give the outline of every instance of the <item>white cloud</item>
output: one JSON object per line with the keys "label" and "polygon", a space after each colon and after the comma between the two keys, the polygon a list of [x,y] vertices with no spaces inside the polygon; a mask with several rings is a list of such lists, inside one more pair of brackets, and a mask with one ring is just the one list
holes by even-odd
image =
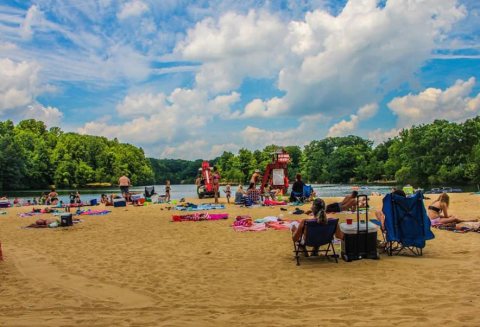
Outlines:
{"label": "white cloud", "polygon": [[35,4],[28,9],[28,10],[24,20],[23,21],[21,25],[21,28],[20,33],[23,38],[28,40],[32,38],[33,34],[33,30],[32,29],[35,25],[40,23],[44,19],[42,13]]}
{"label": "white cloud", "polygon": [[251,126],[247,126],[242,130],[241,134],[244,144],[251,149],[257,149],[269,144],[286,145],[302,145],[307,143],[314,139],[319,139],[325,136],[326,127],[329,121],[328,118],[321,114],[316,114],[314,115],[308,115],[301,118],[300,117],[298,126],[293,128],[278,130],[268,130]]}
{"label": "white cloud", "polygon": [[336,136],[344,136],[352,133],[357,129],[360,122],[368,119],[372,117],[377,113],[378,109],[378,105],[375,103],[371,104],[368,104],[360,108],[357,112],[357,114],[350,115],[350,120],[343,120],[336,124],[330,127],[329,131],[327,136],[331,137]]}
{"label": "white cloud", "polygon": [[198,90],[184,89],[177,88],[169,95],[148,93],[130,94],[117,106],[117,111],[121,117],[127,118],[128,122],[117,124],[110,124],[104,120],[89,122],[77,130],[81,133],[107,136],[111,138],[116,137],[121,140],[143,145],[161,144],[165,146],[170,143],[180,144],[187,139],[196,138],[204,132],[207,124],[217,117],[226,119],[231,116],[230,106],[239,99],[239,93],[234,93],[208,98],[207,94]]}
{"label": "white cloud", "polygon": [[40,69],[39,65],[33,62],[15,62],[7,58],[8,59],[0,59],[0,113],[12,110],[19,107],[25,106],[33,102],[35,97],[44,90],[40,85],[38,77],[38,73]]}
{"label": "white cloud", "polygon": [[387,140],[395,137],[399,135],[401,129],[394,128],[389,130],[385,130],[378,128],[368,133],[368,139],[373,141],[375,145],[376,144],[379,144]]}
{"label": "white cloud", "polygon": [[285,52],[282,48],[284,43],[284,36],[287,32],[286,25],[277,17],[263,11],[259,12],[252,10],[245,15],[229,12],[220,17],[218,21],[208,18],[196,24],[194,28],[188,31],[186,39],[177,44],[174,52],[180,55],[185,60],[203,62],[196,76],[197,87],[214,92],[223,92],[238,88],[245,77],[261,78],[274,78],[283,64]]}
{"label": "white cloud", "polygon": [[174,52],[187,60],[198,61],[202,64],[196,76],[197,87],[214,93],[238,88],[245,78],[278,78],[278,88],[286,93],[281,100],[283,109],[275,112],[267,110],[268,99],[253,99],[245,109],[245,114],[237,117],[268,117],[289,114],[325,113],[338,117],[348,114],[350,109],[379,99],[388,91],[413,78],[416,71],[431,55],[438,42],[442,41],[452,25],[465,16],[465,9],[454,0],[438,1],[434,0],[416,1],[389,0],[383,8],[377,6],[378,0],[350,0],[337,16],[321,10],[307,11],[304,20],[283,22],[279,17],[265,12],[252,10],[244,15],[229,12],[216,19],[207,18],[196,24],[194,28],[188,31],[187,37],[177,45]]}
{"label": "white cloud", "polygon": [[288,108],[282,99],[275,97],[271,99],[266,101],[258,99],[253,100],[245,106],[245,111],[242,116],[243,118],[262,117],[266,118],[280,115],[286,112]]}
{"label": "white cloud", "polygon": [[28,106],[26,110],[21,113],[20,119],[34,119],[42,121],[49,127],[56,126],[60,126],[60,123],[64,115],[57,108],[48,106],[49,107],[45,107],[39,103],[35,103]]}
{"label": "white cloud", "polygon": [[139,16],[148,11],[149,9],[148,5],[142,1],[138,0],[134,0],[128,2],[123,5],[121,9],[117,14],[118,19],[122,20],[130,17],[134,17]]}
{"label": "white cloud", "polygon": [[470,95],[475,84],[475,78],[471,77],[468,81],[457,80],[454,85],[444,90],[433,88],[429,88],[417,94],[410,94],[406,96],[395,98],[388,103],[388,107],[398,116],[397,125],[398,128],[408,128],[415,124],[429,123],[436,119],[444,119],[459,122],[477,115],[480,113],[480,92],[472,98]]}
{"label": "white cloud", "polygon": [[58,126],[63,116],[59,109],[49,106],[44,106],[36,100],[37,96],[52,89],[50,86],[41,84],[39,77],[40,66],[34,62],[15,62],[7,58],[8,59],[0,59],[0,117],[8,115],[9,118],[16,120],[27,119],[31,118],[44,121],[49,126]]}

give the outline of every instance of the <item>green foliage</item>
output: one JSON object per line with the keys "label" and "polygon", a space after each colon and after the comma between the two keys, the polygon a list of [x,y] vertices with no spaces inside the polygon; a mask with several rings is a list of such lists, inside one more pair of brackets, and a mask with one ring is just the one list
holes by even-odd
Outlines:
{"label": "green foliage", "polygon": [[[220,156],[210,161],[210,165],[219,168],[223,181],[246,184],[256,168],[263,171],[277,149],[283,148],[290,154],[289,179],[293,180],[296,173],[300,172],[306,182],[321,183],[372,182],[382,180],[395,180],[399,183],[423,186],[430,184],[480,184],[480,116],[460,124],[441,120],[403,130],[399,136],[373,147],[373,142],[356,136],[332,137],[321,140],[313,140],[302,149],[298,145],[286,146],[268,145],[262,150],[251,151],[243,148],[236,154],[225,152]],[[10,121],[0,122],[0,190],[47,187],[52,184],[61,187],[81,186],[94,182],[107,182],[115,184],[119,175],[128,174],[134,184],[163,184],[168,179],[173,183],[193,183],[203,160],[192,161],[175,159],[146,159],[143,150],[132,145],[101,137],[62,132],[58,127],[47,129],[44,123],[33,120],[24,120],[16,126]]]}
{"label": "green foliage", "polygon": [[116,183],[120,175],[124,173],[129,174],[133,184],[145,184],[153,182],[153,172],[149,162],[145,157],[142,149],[128,144],[124,144],[101,137],[62,132],[59,127],[53,127],[48,130],[43,122],[30,119],[22,121],[15,126],[11,121],[0,122],[0,183],[0,189],[4,190],[15,189],[31,189],[44,188],[54,185],[58,187],[80,187],[92,182],[103,182]]}

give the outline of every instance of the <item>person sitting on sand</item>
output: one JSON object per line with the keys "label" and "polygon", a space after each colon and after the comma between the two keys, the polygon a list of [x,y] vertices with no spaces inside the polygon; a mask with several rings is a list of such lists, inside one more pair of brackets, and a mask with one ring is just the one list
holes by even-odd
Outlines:
{"label": "person sitting on sand", "polygon": [[348,210],[354,211],[357,207],[357,201],[358,191],[353,190],[351,194],[345,197],[341,202],[337,202],[329,204],[326,209],[327,212],[335,212],[350,211]]}
{"label": "person sitting on sand", "polygon": [[49,192],[48,197],[50,204],[55,205],[58,203],[58,194],[54,188],[52,188],[50,194]]}
{"label": "person sitting on sand", "polygon": [[247,188],[247,192],[246,196],[250,199],[253,204],[258,203],[260,200],[260,191],[257,189],[256,188],[254,183],[250,183],[248,190]]}
{"label": "person sitting on sand", "polygon": [[244,202],[244,197],[245,193],[243,189],[243,187],[240,183],[240,185],[238,185],[235,195],[235,204],[243,204]]}
{"label": "person sitting on sand", "polygon": [[100,201],[101,203],[106,205],[108,202],[108,198],[106,194],[101,194],[101,198]]}
{"label": "person sitting on sand", "polygon": [[[312,203],[311,210],[312,215],[313,213],[313,219],[305,219],[300,222],[295,222],[295,221],[291,223],[292,239],[296,242],[304,239],[307,231],[304,227],[306,221],[315,221],[320,224],[328,224],[328,219],[326,212],[326,208],[324,200],[320,198],[316,198]],[[335,236],[339,239],[343,239],[343,234],[340,230],[338,226],[336,231]],[[319,249],[313,249],[317,251]]]}
{"label": "person sitting on sand", "polygon": [[479,220],[475,219],[469,220],[459,219],[458,217],[448,214],[449,201],[449,197],[447,193],[441,193],[438,199],[431,203],[428,207],[428,216],[431,220],[432,226],[453,224],[467,222],[475,222]]}

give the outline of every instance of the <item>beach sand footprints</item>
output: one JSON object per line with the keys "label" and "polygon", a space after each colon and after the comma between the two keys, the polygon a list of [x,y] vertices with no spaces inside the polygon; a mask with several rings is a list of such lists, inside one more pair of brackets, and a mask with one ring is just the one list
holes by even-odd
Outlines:
{"label": "beach sand footprints", "polygon": [[149,297],[126,288],[118,286],[112,284],[104,283],[84,277],[80,275],[70,274],[59,269],[49,262],[48,258],[31,250],[9,248],[10,257],[14,262],[15,266],[23,277],[51,286],[56,287],[71,293],[76,296],[82,296],[89,299],[100,301],[113,302],[125,309],[134,309],[150,307],[154,305],[154,301]]}

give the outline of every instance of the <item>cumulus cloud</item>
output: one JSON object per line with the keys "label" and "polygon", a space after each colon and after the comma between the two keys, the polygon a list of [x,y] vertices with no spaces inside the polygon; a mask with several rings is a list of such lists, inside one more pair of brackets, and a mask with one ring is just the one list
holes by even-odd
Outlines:
{"label": "cumulus cloud", "polygon": [[356,130],[358,126],[361,121],[366,120],[372,117],[377,113],[378,109],[378,105],[375,103],[369,104],[362,107],[357,111],[357,114],[350,115],[350,120],[343,120],[336,124],[330,127],[329,131],[327,136],[331,137],[336,136],[344,136],[350,134]]}
{"label": "cumulus cloud", "polygon": [[429,123],[436,119],[444,119],[459,122],[474,117],[480,113],[480,93],[471,97],[469,97],[475,84],[475,78],[471,77],[467,81],[457,80],[454,85],[444,90],[436,88],[429,88],[417,94],[411,94],[401,97],[395,98],[388,103],[388,107],[398,116],[397,127],[402,128],[408,128],[415,124]]}
{"label": "cumulus cloud", "polygon": [[171,142],[180,144],[187,139],[198,137],[209,123],[216,117],[227,119],[230,115],[230,106],[239,99],[239,93],[224,94],[211,98],[204,92],[197,90],[177,88],[170,95],[147,93],[132,94],[127,96],[117,106],[117,113],[122,117],[127,118],[126,122],[118,124],[110,124],[105,121],[95,121],[87,123],[77,131],[86,134],[102,135],[110,138],[117,137],[123,141],[127,141],[143,145],[160,144],[166,146]]}
{"label": "cumulus cloud", "polygon": [[32,103],[35,97],[44,90],[40,84],[38,77],[38,73],[40,69],[39,65],[33,62],[22,61],[17,63],[7,58],[5,59],[0,59],[0,114],[4,113],[8,110],[12,110]]}
{"label": "cumulus cloud", "polygon": [[60,126],[60,123],[63,117],[63,113],[57,108],[48,106],[46,107],[38,103],[33,104],[28,106],[27,109],[21,112],[20,119],[34,119],[42,121],[49,127],[56,126]]}
{"label": "cumulus cloud", "polygon": [[300,117],[298,126],[292,128],[280,130],[269,130],[248,125],[242,130],[241,135],[244,144],[248,145],[248,148],[253,149],[257,149],[269,144],[288,145],[294,144],[298,145],[302,145],[307,143],[314,139],[324,138],[326,129],[325,126],[327,126],[329,122],[329,118],[321,114],[316,114],[314,115],[308,115],[301,118]]}
{"label": "cumulus cloud", "polygon": [[117,18],[121,20],[131,17],[134,17],[139,16],[148,11],[149,9],[148,5],[142,1],[138,0],[134,0],[126,3],[125,3],[117,14]]}
{"label": "cumulus cloud", "polygon": [[455,0],[438,1],[434,0],[414,1],[390,0],[381,8],[376,0],[349,1],[337,17],[321,9],[307,12],[304,19],[285,23],[277,16],[260,11],[252,10],[245,15],[226,13],[217,20],[209,17],[198,23],[188,32],[187,37],[176,46],[175,52],[185,59],[203,63],[196,76],[197,87],[214,92],[236,89],[245,78],[277,78],[278,88],[286,94],[281,100],[284,109],[276,111],[266,109],[269,99],[254,99],[248,104],[242,117],[267,117],[289,113],[302,114],[321,112],[338,117],[348,114],[351,108],[357,108],[363,104],[379,100],[384,94],[413,77],[416,71],[431,55],[436,43],[442,40],[453,24],[465,16],[465,8],[457,5]]}
{"label": "cumulus cloud", "polygon": [[212,18],[207,18],[196,24],[194,28],[189,30],[185,39],[177,44],[174,53],[178,54],[185,60],[203,62],[196,76],[197,87],[214,92],[223,92],[238,88],[245,77],[258,78],[274,78],[285,61],[285,52],[282,48],[284,36],[287,32],[287,28],[280,18],[263,11],[250,10],[246,15],[229,12],[220,17],[217,21]]}

